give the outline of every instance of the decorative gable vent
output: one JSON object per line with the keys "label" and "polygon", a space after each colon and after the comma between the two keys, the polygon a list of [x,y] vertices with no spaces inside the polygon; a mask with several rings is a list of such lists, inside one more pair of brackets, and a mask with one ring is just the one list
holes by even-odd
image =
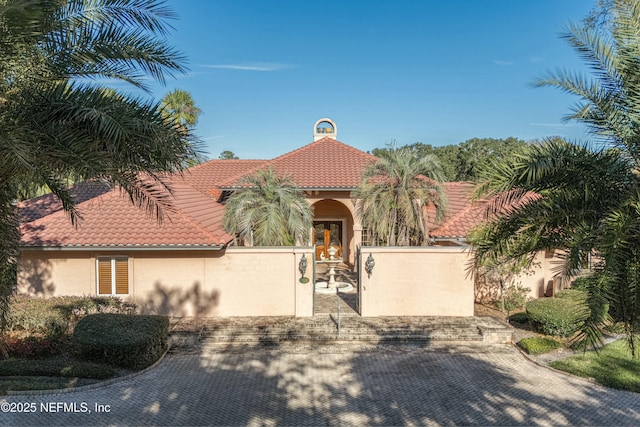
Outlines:
{"label": "decorative gable vent", "polygon": [[327,137],[334,139],[337,139],[337,128],[335,124],[331,119],[327,118],[321,118],[315,123],[314,128],[314,141]]}

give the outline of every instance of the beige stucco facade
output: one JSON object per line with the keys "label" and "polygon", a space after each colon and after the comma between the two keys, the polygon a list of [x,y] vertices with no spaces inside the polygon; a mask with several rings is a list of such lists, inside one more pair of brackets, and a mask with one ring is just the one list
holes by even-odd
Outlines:
{"label": "beige stucco facade", "polygon": [[[313,248],[230,248],[218,251],[125,250],[85,251],[23,251],[20,262],[18,293],[41,296],[76,295],[97,295],[96,258],[102,256],[127,256],[129,265],[129,293],[122,298],[137,303],[144,312],[180,316],[313,316],[313,294],[311,282],[305,284],[300,282],[299,262],[303,255],[310,261],[313,255]],[[312,275],[312,266],[309,261],[306,277]]]}
{"label": "beige stucco facade", "polygon": [[[470,255],[468,250],[463,247],[444,247],[433,246],[408,248],[396,247],[363,247],[360,254],[361,278],[361,316],[474,316],[474,281],[466,271]],[[365,265],[370,255],[376,264],[369,275],[365,270]]]}
{"label": "beige stucco facade", "polygon": [[[570,284],[563,282],[561,273],[562,267],[562,260],[557,251],[540,251],[535,256],[531,268],[518,276],[509,285],[514,285],[530,289],[527,296],[530,299],[552,296],[560,289]],[[494,301],[499,298],[499,288],[497,283],[488,283],[481,277],[476,277],[476,300],[481,302]]]}

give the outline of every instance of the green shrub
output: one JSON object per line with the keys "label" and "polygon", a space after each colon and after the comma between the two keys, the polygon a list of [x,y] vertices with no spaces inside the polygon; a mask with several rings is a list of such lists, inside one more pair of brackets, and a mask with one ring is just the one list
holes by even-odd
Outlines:
{"label": "green shrub", "polygon": [[582,276],[578,277],[572,282],[571,287],[572,290],[577,290],[584,291],[588,290],[591,285],[592,280],[594,280],[593,276]]}
{"label": "green shrub", "polygon": [[77,344],[82,357],[90,360],[109,363],[113,365],[136,370],[149,366],[159,359],[166,350],[167,345],[169,321],[167,317],[146,315],[104,314],[97,314],[88,316],[79,321],[75,328],[73,335],[74,342]]}
{"label": "green shrub", "polygon": [[582,290],[574,289],[565,289],[557,292],[555,296],[556,298],[569,299],[573,300],[577,302],[584,302],[586,298],[586,292]]}
{"label": "green shrub", "polygon": [[58,337],[67,333],[70,328],[70,318],[54,308],[55,303],[50,299],[22,297],[16,297],[11,304],[8,316],[7,330],[12,331],[26,331],[32,334],[38,334],[53,337]]}
{"label": "green shrub", "polygon": [[64,339],[59,337],[29,335],[5,334],[4,339],[4,343],[8,352],[11,357],[26,358],[40,358],[49,357],[60,353],[62,349]]}
{"label": "green shrub", "polygon": [[69,333],[78,319],[94,313],[131,313],[135,311],[135,305],[122,301],[118,298],[113,297],[77,296],[64,296],[49,298],[39,298],[19,296],[12,300],[9,312],[7,330],[12,331],[24,331],[49,337],[59,337]]}
{"label": "green shrub", "polygon": [[529,337],[521,340],[517,343],[519,347],[523,349],[526,353],[534,355],[547,353],[553,350],[557,349],[561,347],[561,343],[557,340],[552,338],[546,337]]}
{"label": "green shrub", "polygon": [[530,292],[530,288],[524,288],[526,287],[512,285],[512,286],[507,287],[504,291],[503,299],[504,303],[504,309],[506,309],[508,313],[516,309],[520,309],[524,307],[527,301],[528,296]]}
{"label": "green shrub", "polygon": [[529,301],[526,306],[526,312],[533,328],[537,331],[546,335],[568,337],[574,334],[588,315],[584,292],[573,290],[566,290],[558,293],[557,297],[551,298],[545,298]]}
{"label": "green shrub", "polygon": [[523,324],[528,322],[529,320],[527,315],[526,312],[518,312],[520,313],[515,313],[511,315],[510,314],[509,320],[510,322],[515,323]]}

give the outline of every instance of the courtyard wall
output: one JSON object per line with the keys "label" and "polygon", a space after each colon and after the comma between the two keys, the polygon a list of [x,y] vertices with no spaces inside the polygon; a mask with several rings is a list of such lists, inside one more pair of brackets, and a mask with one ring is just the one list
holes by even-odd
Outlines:
{"label": "courtyard wall", "polygon": [[[430,247],[362,247],[359,254],[361,289],[361,316],[474,316],[474,280],[467,272],[470,254],[468,248],[459,247],[428,246]],[[365,270],[365,265],[370,255],[376,264],[369,275]]]}
{"label": "courtyard wall", "polygon": [[299,262],[303,255],[308,259],[307,278],[312,275],[313,247],[238,247],[221,250],[136,250],[57,251],[27,250],[22,251],[19,268],[18,293],[44,297],[67,295],[97,295],[96,258],[104,256],[127,257],[129,264],[129,293],[120,297],[138,304],[145,313],[181,316],[313,316],[312,279],[307,283],[300,283]]}

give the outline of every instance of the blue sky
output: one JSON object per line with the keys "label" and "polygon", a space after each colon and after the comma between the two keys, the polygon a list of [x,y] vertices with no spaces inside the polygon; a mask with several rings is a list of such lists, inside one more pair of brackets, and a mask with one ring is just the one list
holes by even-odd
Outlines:
{"label": "blue sky", "polygon": [[169,0],[168,4],[179,14],[169,40],[188,57],[189,73],[152,90],[159,99],[174,87],[189,91],[203,112],[196,129],[209,156],[216,159],[222,150],[231,150],[241,158],[272,158],[311,142],[314,121],[325,116],[336,121],[339,140],[367,152],[394,140],[400,145],[418,142],[435,145],[456,144],[472,137],[513,137],[529,140],[557,134],[575,140],[586,139],[583,126],[562,121],[576,99],[553,88],[533,88],[530,83],[550,69],[582,69],[579,58],[560,36],[568,23],[580,21],[594,5],[590,0],[511,0],[383,1],[187,0]]}

